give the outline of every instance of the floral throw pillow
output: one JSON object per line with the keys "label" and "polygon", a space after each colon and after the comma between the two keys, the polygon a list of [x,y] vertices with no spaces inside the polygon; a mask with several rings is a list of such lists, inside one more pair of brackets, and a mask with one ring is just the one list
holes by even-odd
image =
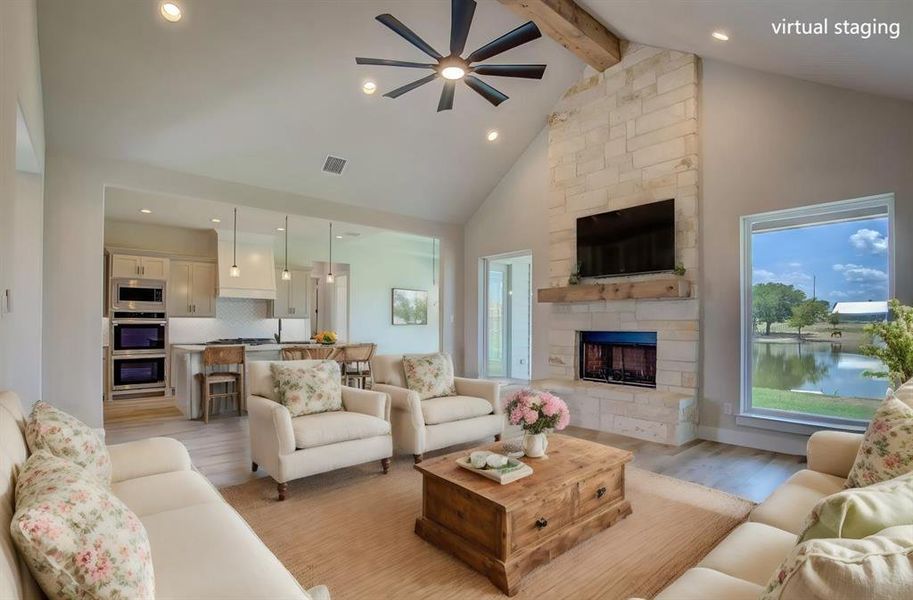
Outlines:
{"label": "floral throw pillow", "polygon": [[272,362],[271,367],[275,396],[279,403],[287,407],[292,417],[318,413],[342,410],[341,387],[341,377],[339,365],[334,361],[325,361],[308,367],[292,367]]}
{"label": "floral throw pillow", "polygon": [[145,529],[137,516],[83,468],[41,449],[29,457],[19,475],[16,487],[16,512],[12,519],[10,531],[15,544],[37,582],[48,597],[87,600],[150,599],[154,598],[154,576],[150,544]]}
{"label": "floral throw pillow", "polygon": [[417,392],[422,400],[438,397],[443,397],[456,395],[452,362],[450,356],[444,353],[421,355],[407,355],[403,357],[403,365],[406,383],[409,389]]}
{"label": "floral throw pillow", "polygon": [[889,394],[876,411],[867,429],[846,483],[845,488],[861,487],[889,480],[913,471],[913,408],[896,398],[893,394]]}
{"label": "floral throw pillow", "polygon": [[46,450],[55,456],[68,460],[82,467],[106,486],[110,485],[112,468],[108,449],[95,431],[81,421],[43,401],[35,404],[27,423],[25,433],[30,451]]}

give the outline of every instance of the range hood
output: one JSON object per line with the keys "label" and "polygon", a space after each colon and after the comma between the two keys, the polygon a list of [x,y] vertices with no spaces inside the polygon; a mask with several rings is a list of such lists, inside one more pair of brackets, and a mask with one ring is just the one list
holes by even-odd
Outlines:
{"label": "range hood", "polygon": [[238,233],[237,242],[237,264],[240,269],[240,277],[230,277],[230,270],[233,263],[233,232],[229,230],[217,230],[218,242],[218,296],[225,298],[239,298],[276,300],[276,280],[273,243],[273,236],[247,233]]}

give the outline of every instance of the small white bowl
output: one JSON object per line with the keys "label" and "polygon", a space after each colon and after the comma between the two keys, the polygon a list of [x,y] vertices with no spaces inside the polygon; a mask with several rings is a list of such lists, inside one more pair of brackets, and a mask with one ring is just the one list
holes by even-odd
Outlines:
{"label": "small white bowl", "polygon": [[470,454],[470,461],[473,467],[477,469],[481,469],[486,466],[486,462],[488,458],[491,453],[487,451],[475,451]]}

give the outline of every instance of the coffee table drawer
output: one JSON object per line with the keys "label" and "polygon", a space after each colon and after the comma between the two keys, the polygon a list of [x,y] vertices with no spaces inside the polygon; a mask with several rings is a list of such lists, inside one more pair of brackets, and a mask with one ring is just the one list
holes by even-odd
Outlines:
{"label": "coffee table drawer", "polygon": [[574,488],[570,487],[540,501],[531,503],[513,512],[511,519],[511,550],[513,551],[533,544],[539,540],[556,532],[573,520],[573,502]]}
{"label": "coffee table drawer", "polygon": [[620,467],[606,471],[598,473],[578,483],[579,496],[578,515],[583,516],[613,503],[624,496],[623,471]]}

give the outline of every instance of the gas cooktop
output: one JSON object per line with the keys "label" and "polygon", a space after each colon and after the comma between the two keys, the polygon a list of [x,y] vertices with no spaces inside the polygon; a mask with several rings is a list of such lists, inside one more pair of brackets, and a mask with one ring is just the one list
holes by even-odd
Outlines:
{"label": "gas cooktop", "polygon": [[224,338],[220,339],[209,341],[204,344],[209,345],[250,345],[254,346],[259,345],[272,344],[276,342],[271,338]]}

